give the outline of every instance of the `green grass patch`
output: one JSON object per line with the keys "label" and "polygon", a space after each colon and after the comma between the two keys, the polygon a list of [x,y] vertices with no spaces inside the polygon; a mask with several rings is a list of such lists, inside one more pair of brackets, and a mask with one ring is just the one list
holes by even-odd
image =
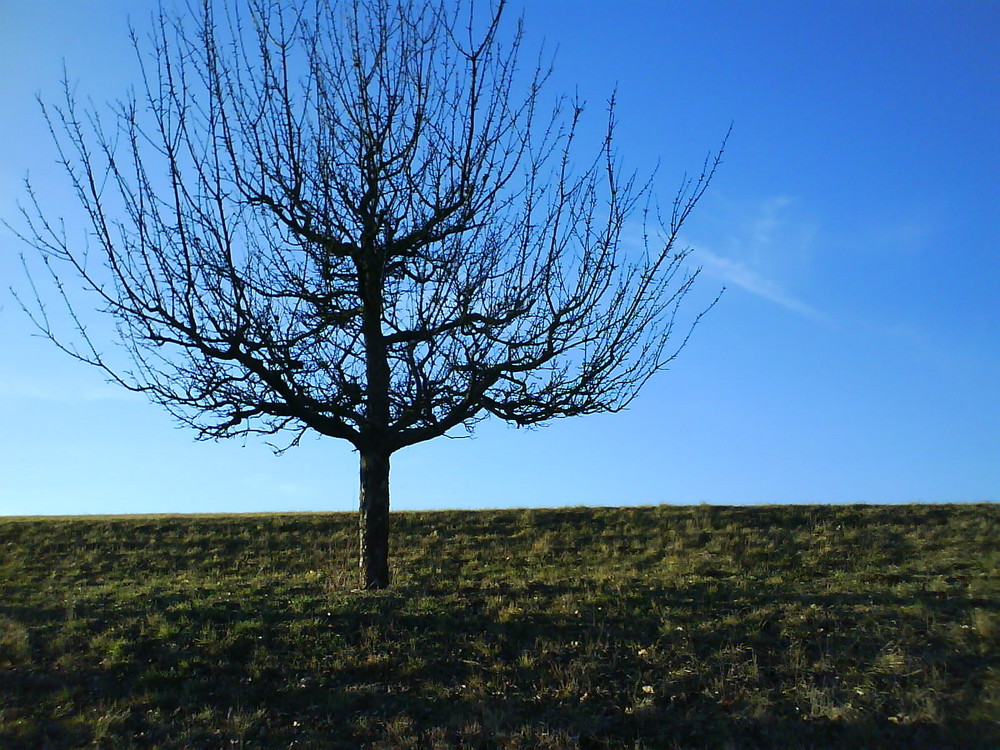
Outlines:
{"label": "green grass patch", "polygon": [[0,748],[207,748],[883,748],[1000,748],[1000,505],[982,505],[673,507],[399,513],[392,517],[394,584],[387,592],[357,591],[354,514],[0,519]]}

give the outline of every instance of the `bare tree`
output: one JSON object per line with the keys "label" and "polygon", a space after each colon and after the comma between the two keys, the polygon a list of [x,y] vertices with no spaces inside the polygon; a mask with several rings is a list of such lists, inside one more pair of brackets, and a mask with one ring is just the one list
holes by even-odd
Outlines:
{"label": "bare tree", "polygon": [[[541,100],[549,67],[518,68],[522,25],[501,42],[502,0],[481,17],[458,0],[253,0],[244,10],[218,10],[209,0],[178,17],[159,12],[148,37],[133,36],[143,83],[103,115],[81,106],[67,83],[64,102],[43,109],[78,199],[89,217],[88,242],[73,241],[40,207],[33,193],[23,236],[39,253],[74,324],[68,338],[56,331],[33,273],[35,294],[21,299],[43,332],[70,354],[104,370],[117,384],[145,394],[205,438],[283,434],[287,449],[309,431],[349,441],[360,455],[360,567],[364,587],[388,586],[390,456],[399,449],[474,425],[491,414],[516,425],[535,425],[560,417],[621,410],[681,350],[700,314],[669,345],[678,311],[698,272],[687,270],[687,250],[675,246],[679,229],[706,188],[720,157],[709,157],[699,178],[686,179],[667,217],[652,209],[649,187],[622,173],[613,147],[613,100],[605,137],[578,168],[575,141],[583,106],[570,99]],[[76,293],[90,294],[113,321],[129,359],[111,361],[86,325]],[[657,240],[623,249],[622,232],[635,216],[658,221]]]}

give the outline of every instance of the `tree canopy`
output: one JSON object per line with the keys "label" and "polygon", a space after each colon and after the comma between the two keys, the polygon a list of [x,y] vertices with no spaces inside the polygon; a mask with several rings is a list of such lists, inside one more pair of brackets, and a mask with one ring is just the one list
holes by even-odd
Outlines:
{"label": "tree canopy", "polygon": [[[697,275],[677,235],[714,174],[722,150],[682,187],[665,215],[658,210],[647,183],[622,170],[614,145],[615,117],[612,97],[603,139],[588,150],[577,147],[583,105],[544,93],[550,69],[544,62],[522,69],[522,23],[506,28],[505,1],[484,8],[461,2],[376,0],[257,0],[238,7],[206,1],[176,17],[160,11],[148,36],[132,35],[141,62],[141,84],[107,112],[81,106],[67,83],[64,101],[44,108],[64,166],[90,222],[87,241],[66,233],[33,196],[23,235],[44,261],[56,294],[71,310],[76,332],[56,329],[35,273],[35,295],[21,298],[42,330],[72,355],[103,369],[120,385],[143,393],[207,439],[251,434],[284,435],[287,448],[309,431],[349,441],[361,456],[361,557],[364,585],[388,585],[389,458],[394,451],[475,424],[491,415],[516,425],[542,424],[555,418],[621,410],[683,348],[701,312],[675,330],[679,310]],[[76,311],[93,302],[112,319],[131,364],[109,360]],[[645,226],[641,246],[623,241],[627,228]]]}

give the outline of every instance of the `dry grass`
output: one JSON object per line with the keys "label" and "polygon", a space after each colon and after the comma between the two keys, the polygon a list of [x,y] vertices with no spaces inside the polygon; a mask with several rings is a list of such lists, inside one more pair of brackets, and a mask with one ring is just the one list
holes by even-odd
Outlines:
{"label": "dry grass", "polygon": [[0,747],[594,748],[1000,748],[1000,533],[1000,505],[711,507],[409,513],[394,517],[396,581],[388,593],[354,591],[354,516],[342,515],[0,519]]}

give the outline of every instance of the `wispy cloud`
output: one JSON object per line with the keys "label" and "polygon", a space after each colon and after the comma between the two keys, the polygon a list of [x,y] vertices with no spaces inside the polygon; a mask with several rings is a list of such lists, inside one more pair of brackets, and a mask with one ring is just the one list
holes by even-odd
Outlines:
{"label": "wispy cloud", "polygon": [[746,264],[717,254],[703,247],[695,246],[695,257],[707,273],[794,312],[816,319],[827,319],[824,314],[791,295],[778,284]]}
{"label": "wispy cloud", "polygon": [[43,382],[39,381],[30,382],[8,379],[0,379],[0,398],[41,401],[56,403],[71,403],[113,401],[130,401],[141,399],[140,395],[124,389],[110,385],[83,385],[76,383]]}
{"label": "wispy cloud", "polygon": [[750,234],[754,243],[759,246],[772,244],[776,234],[785,223],[785,219],[780,215],[783,210],[794,203],[794,199],[788,196],[781,195],[765,200],[755,209],[753,218],[751,222],[751,230]]}
{"label": "wispy cloud", "polygon": [[797,314],[819,321],[830,323],[828,316],[793,293],[779,279],[799,276],[807,271],[815,232],[809,221],[793,214],[795,198],[785,195],[778,195],[749,203],[730,203],[721,209],[717,208],[710,224],[716,226],[706,240],[692,243],[695,251],[692,260],[703,268],[705,273]]}

